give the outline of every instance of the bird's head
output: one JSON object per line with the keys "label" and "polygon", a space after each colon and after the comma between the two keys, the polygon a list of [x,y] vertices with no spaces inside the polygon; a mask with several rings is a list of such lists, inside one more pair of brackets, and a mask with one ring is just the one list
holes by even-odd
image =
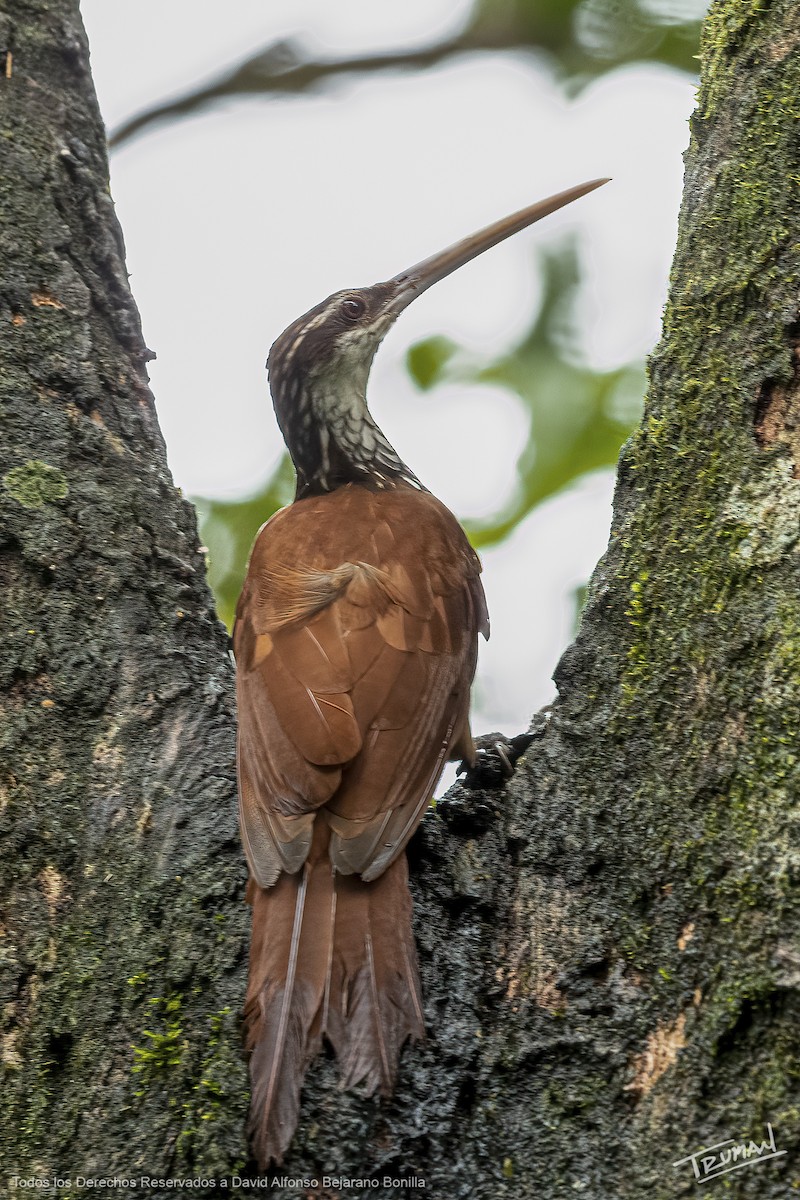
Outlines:
{"label": "bird's head", "polygon": [[[291,410],[307,393],[316,395],[320,392],[331,400],[340,393],[356,392],[365,395],[370,368],[378,346],[401,310],[391,304],[399,292],[394,281],[368,287],[336,292],[290,324],[272,346],[267,363],[271,389],[279,418],[291,418]],[[318,402],[314,411],[317,419],[324,419],[325,409]]]}
{"label": "bird's head", "polygon": [[292,323],[272,345],[267,364],[276,417],[298,473],[298,495],[328,491],[349,481],[381,488],[401,484],[420,486],[412,472],[402,463],[370,415],[365,401],[368,377],[377,348],[399,314],[429,287],[499,242],[607,182],[603,178],[577,186],[511,215],[385,281],[369,287],[336,292]]}

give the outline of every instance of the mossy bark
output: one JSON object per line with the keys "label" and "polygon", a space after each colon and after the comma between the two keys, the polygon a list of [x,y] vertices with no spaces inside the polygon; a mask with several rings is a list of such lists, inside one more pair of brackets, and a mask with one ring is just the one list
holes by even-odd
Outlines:
{"label": "mossy bark", "polygon": [[[798,834],[800,687],[800,392],[798,361],[800,39],[794,0],[715,0],[705,26],[702,84],[687,162],[686,191],[663,340],[653,359],[646,416],[622,455],[610,547],[594,576],[580,633],[558,667],[559,700],[534,722],[534,740],[509,785],[457,786],[425,821],[410,853],[429,1042],[406,1051],[396,1099],[383,1105],[337,1092],[333,1063],[312,1072],[288,1177],[421,1178],[434,1197],[678,1197],[696,1188],[686,1154],[728,1138],[761,1140],[768,1121],[785,1155],[725,1176],[726,1195],[772,1198],[800,1185]],[[3,138],[13,167],[0,180],[3,418],[0,567],[4,602],[3,718],[4,926],[4,1135],[9,1173],[227,1178],[248,1168],[242,1125],[247,1090],[237,1042],[247,921],[235,829],[231,668],[205,585],[192,514],[171,485],[144,375],[144,352],[106,186],[103,142],[74,0],[17,0],[0,29],[15,58],[3,88]],[[414,1187],[380,1183],[371,1196],[411,1195]],[[274,1189],[282,1197],[324,1193],[321,1187]],[[172,1195],[174,1190],[141,1184],[138,1195]]]}
{"label": "mossy bark", "polygon": [[13,0],[0,17],[0,300],[0,423],[1,760],[3,1013],[2,1174],[117,1174],[201,1158],[209,1166],[247,1159],[242,1134],[247,1082],[236,1029],[247,933],[243,870],[236,832],[232,674],[225,632],[215,618],[192,511],[172,484],[144,367],[148,357],[128,285],[121,238],[109,195],[105,138],[91,83],[87,44],[74,0]]}

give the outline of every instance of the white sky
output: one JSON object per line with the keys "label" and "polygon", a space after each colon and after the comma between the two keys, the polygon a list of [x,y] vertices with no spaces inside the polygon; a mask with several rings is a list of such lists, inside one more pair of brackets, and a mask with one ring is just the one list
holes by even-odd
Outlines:
{"label": "white sky", "polygon": [[[297,100],[229,102],[214,111],[148,132],[112,157],[112,189],[124,230],[131,276],[148,343],[159,355],[150,372],[176,482],[191,494],[229,496],[255,491],[281,452],[262,367],[270,344],[292,319],[337,288],[374,283],[504,214],[569,185],[604,174],[614,183],[492,251],[417,300],[387,338],[371,377],[370,403],[383,429],[422,480],[460,516],[481,517],[498,509],[514,482],[514,464],[526,434],[526,418],[517,399],[494,388],[415,390],[402,367],[407,347],[432,334],[448,335],[479,355],[495,355],[528,329],[537,303],[534,250],[576,230],[584,278],[578,305],[583,356],[596,367],[611,368],[647,354],[657,337],[674,239],[693,86],[687,78],[654,66],[621,68],[568,101],[543,64],[526,56],[484,55],[461,59],[424,73],[340,81],[327,92]],[[297,37],[321,56],[411,47],[454,32],[469,12],[467,0],[406,0],[401,7],[367,0],[233,0],[225,6],[201,0],[83,0],[95,80],[108,126],[215,73],[278,37]],[[552,694],[551,671],[571,635],[572,591],[588,577],[607,540],[612,479],[604,474],[585,481],[532,514],[504,545],[483,555],[493,639],[481,651],[474,727],[517,732]]]}

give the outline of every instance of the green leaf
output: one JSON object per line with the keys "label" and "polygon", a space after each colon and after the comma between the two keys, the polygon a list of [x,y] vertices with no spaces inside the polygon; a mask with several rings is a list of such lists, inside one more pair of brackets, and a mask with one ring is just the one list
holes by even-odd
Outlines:
{"label": "green leaf", "polygon": [[421,390],[428,390],[439,382],[444,371],[457,348],[450,339],[440,336],[435,336],[417,343],[409,349],[406,358],[406,365],[412,379]]}

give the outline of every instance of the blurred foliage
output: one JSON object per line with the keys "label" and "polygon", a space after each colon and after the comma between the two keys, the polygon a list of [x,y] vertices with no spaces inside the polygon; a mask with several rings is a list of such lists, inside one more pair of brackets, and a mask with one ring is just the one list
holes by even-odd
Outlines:
{"label": "blurred foliage", "polygon": [[422,70],[462,55],[490,51],[534,52],[548,57],[573,88],[625,62],[655,61],[695,74],[700,24],[709,0],[476,0],[462,31],[421,49],[390,51],[344,58],[317,58],[304,42],[302,32],[261,47],[244,61],[178,96],[158,102],[129,119],[109,136],[110,145],[115,149],[154,124],[178,120],[233,98],[251,97],[263,100],[276,97],[304,96],[356,76],[385,71]]}
{"label": "blurred foliage", "polygon": [[476,43],[483,39],[487,45],[512,44],[545,50],[554,58],[564,75],[594,77],[617,65],[635,60],[654,60],[690,72],[695,72],[700,23],[708,6],[708,0],[476,0],[468,30]]}
{"label": "blurred foliage", "polygon": [[[531,329],[521,344],[499,361],[477,362],[470,350],[444,338],[431,338],[412,347],[407,356],[407,368],[418,387],[435,392],[437,385],[455,382],[467,387],[486,382],[506,388],[521,399],[529,416],[529,433],[516,464],[516,480],[505,506],[488,520],[466,524],[473,544],[480,548],[500,541],[537,505],[589,471],[614,465],[622,442],[637,420],[644,389],[644,369],[641,363],[604,373],[594,372],[570,360],[569,339],[564,332],[566,306],[579,281],[575,248],[570,241],[541,255],[543,300]],[[210,580],[222,619],[230,625],[244,576],[247,555],[257,529],[276,509],[291,501],[294,489],[293,468],[285,455],[260,494],[239,502],[196,500],[202,537],[208,551]],[[466,468],[479,468],[479,460]]]}
{"label": "blurred foliage", "polygon": [[[111,136],[112,146],[122,144],[156,123],[174,121],[234,98],[264,99],[299,96],[346,83],[351,78],[383,71],[419,71],[465,54],[496,51],[531,53],[550,61],[570,91],[626,62],[648,61],[695,73],[700,24],[708,5],[707,0],[476,0],[461,30],[427,47],[335,59],[315,57],[303,40],[303,33],[261,47],[238,65],[178,96],[135,115]],[[476,363],[468,350],[440,337],[413,346],[406,365],[417,386],[426,390],[454,380],[466,386],[487,382],[507,388],[520,398],[530,416],[529,435],[516,463],[516,484],[505,507],[488,520],[472,523],[468,531],[478,547],[501,540],[537,505],[589,471],[614,465],[624,437],[634,424],[644,391],[644,364],[634,364],[609,373],[595,373],[576,361],[563,332],[563,316],[577,281],[575,253],[569,246],[543,258],[544,300],[531,331],[519,346],[500,361]],[[202,536],[208,548],[210,577],[221,616],[230,626],[251,542],[260,524],[293,496],[293,471],[285,455],[259,495],[237,502],[197,499]]]}
{"label": "blurred foliage", "polygon": [[[588,472],[615,464],[622,443],[638,418],[645,389],[644,365],[631,365],[609,372],[595,372],[570,360],[569,343],[563,332],[566,304],[580,281],[573,243],[566,243],[558,250],[550,249],[541,255],[543,278],[543,302],[527,338],[505,358],[478,368],[474,380],[506,387],[520,398],[530,415],[529,435],[517,462],[517,486],[507,506],[488,520],[467,524],[468,534],[476,547],[494,544],[506,536],[533,508]],[[451,356],[440,378],[456,378],[458,356]]]}

